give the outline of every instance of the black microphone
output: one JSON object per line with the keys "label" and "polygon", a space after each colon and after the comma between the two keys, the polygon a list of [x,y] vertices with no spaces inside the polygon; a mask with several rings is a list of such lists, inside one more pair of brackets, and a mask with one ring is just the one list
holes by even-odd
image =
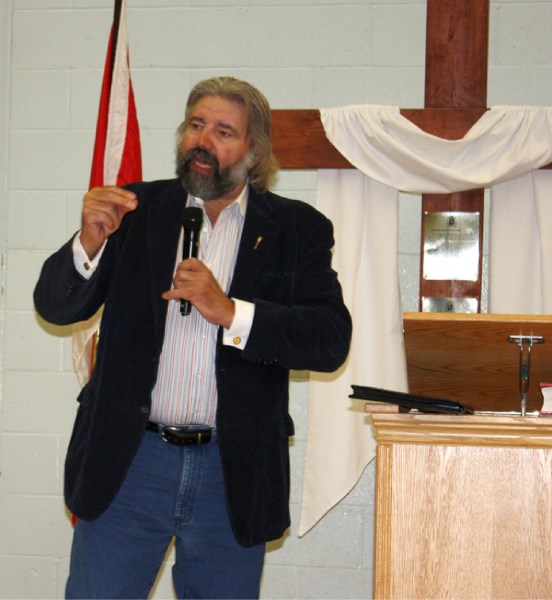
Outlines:
{"label": "black microphone", "polygon": [[[197,258],[199,248],[200,236],[200,232],[203,220],[203,210],[198,207],[184,207],[182,218],[182,223],[184,231],[184,235],[182,255],[182,259],[192,258]],[[191,303],[185,300],[181,300],[180,314],[184,316],[189,315],[191,311]]]}

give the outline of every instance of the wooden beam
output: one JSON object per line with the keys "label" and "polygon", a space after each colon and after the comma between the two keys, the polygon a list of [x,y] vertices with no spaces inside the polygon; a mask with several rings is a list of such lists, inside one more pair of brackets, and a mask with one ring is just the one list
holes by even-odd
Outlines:
{"label": "wooden beam", "polygon": [[[425,95],[424,105],[428,109],[454,110],[458,108],[486,110],[489,12],[489,0],[427,0]],[[424,249],[426,234],[422,220],[419,310],[422,310],[423,298],[474,298],[477,302],[477,311],[481,310],[481,294],[483,231],[484,189],[478,189],[449,196],[423,194],[422,199],[422,213],[449,212],[453,204],[457,211],[479,214],[479,257],[476,281],[462,282],[454,279],[454,273],[450,273],[451,280],[424,280]]]}
{"label": "wooden beam", "polygon": [[320,118],[320,110],[313,109],[309,110],[272,110],[272,138],[273,151],[282,169],[331,169],[352,168],[351,164],[339,153],[326,137]]}
{"label": "wooden beam", "polygon": [[489,0],[427,0],[426,55],[425,82],[425,108],[485,107],[487,100],[488,31],[489,23]]}

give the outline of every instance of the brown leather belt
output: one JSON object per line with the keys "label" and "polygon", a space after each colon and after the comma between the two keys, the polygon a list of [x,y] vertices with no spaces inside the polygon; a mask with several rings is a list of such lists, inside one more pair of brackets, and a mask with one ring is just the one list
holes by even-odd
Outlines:
{"label": "brown leather belt", "polygon": [[148,420],[145,430],[159,433],[162,439],[167,442],[176,445],[199,445],[208,443],[214,438],[213,429],[208,427],[188,426],[170,426],[159,424]]}

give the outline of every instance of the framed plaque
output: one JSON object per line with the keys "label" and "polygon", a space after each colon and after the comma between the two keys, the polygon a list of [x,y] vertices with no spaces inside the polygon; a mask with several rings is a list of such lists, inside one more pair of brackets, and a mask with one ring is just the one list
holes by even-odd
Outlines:
{"label": "framed plaque", "polygon": [[422,299],[422,312],[438,312],[461,313],[478,313],[478,299],[469,297],[456,298],[434,297],[424,297]]}
{"label": "framed plaque", "polygon": [[479,273],[479,258],[480,252],[479,243],[479,226],[480,216],[479,212],[424,212],[424,232],[423,249],[424,253],[423,270],[423,277],[427,280],[452,280],[477,281]]}

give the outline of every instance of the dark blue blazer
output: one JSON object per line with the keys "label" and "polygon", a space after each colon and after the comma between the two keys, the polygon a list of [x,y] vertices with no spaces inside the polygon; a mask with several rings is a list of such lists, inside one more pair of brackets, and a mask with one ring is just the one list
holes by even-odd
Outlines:
{"label": "dark blue blazer", "polygon": [[[335,272],[331,268],[332,226],[329,220],[305,203],[250,189],[248,207],[234,275],[228,295],[255,303],[255,315],[248,343],[243,351],[222,345],[219,331],[216,358],[218,401],[216,424],[225,481],[229,515],[238,542],[246,547],[280,537],[289,525],[289,471],[288,438],[295,431],[288,410],[288,370],[334,371],[345,361],[348,352],[352,326]],[[128,185],[138,196],[138,208],[124,218],[119,230],[110,237],[99,266],[90,280],[85,280],[74,270],[70,240],[45,262],[34,295],[36,309],[44,319],[61,326],[89,318],[105,303],[96,362],[91,379],[78,396],[80,404],[65,463],[65,498],[68,508],[84,520],[94,520],[107,508],[120,487],[141,442],[150,411],[151,397],[163,341],[167,304],[160,295],[171,286],[182,212],[187,195],[176,179]]]}

